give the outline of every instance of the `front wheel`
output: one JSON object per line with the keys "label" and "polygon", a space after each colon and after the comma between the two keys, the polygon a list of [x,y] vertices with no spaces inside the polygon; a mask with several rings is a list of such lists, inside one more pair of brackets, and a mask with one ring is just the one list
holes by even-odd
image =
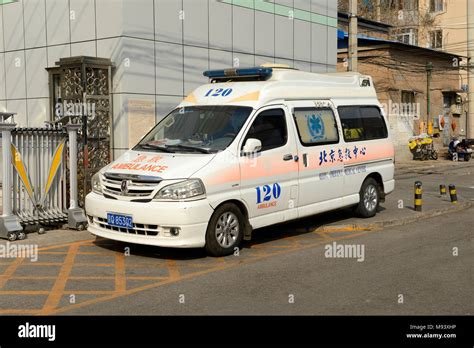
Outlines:
{"label": "front wheel", "polygon": [[206,233],[206,250],[210,255],[218,257],[228,255],[233,253],[235,248],[239,246],[243,238],[245,223],[245,217],[236,205],[229,203],[223,205],[216,209],[210,219]]}
{"label": "front wheel", "polygon": [[367,178],[362,185],[360,192],[360,200],[355,212],[359,216],[365,218],[369,218],[375,216],[379,205],[380,200],[379,193],[379,184],[372,178]]}
{"label": "front wheel", "polygon": [[432,160],[436,160],[438,159],[438,155],[437,151],[433,151],[431,154],[431,158]]}

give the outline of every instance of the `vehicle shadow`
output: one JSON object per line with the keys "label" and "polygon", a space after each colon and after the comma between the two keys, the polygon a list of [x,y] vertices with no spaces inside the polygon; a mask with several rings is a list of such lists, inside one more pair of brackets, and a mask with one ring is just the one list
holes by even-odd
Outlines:
{"label": "vehicle shadow", "polygon": [[[322,226],[335,223],[341,223],[354,217],[354,211],[350,208],[345,208],[307,217],[254,230],[252,234],[252,240],[242,242],[241,249],[249,249],[256,245],[262,245],[285,238],[307,234]],[[125,252],[125,248],[129,247],[131,255],[136,256],[166,260],[179,260],[183,261],[188,260],[204,259],[209,257],[203,248],[184,249],[170,248],[142,245],[97,238],[93,243],[98,247],[117,252]],[[380,206],[379,212],[386,209]]]}

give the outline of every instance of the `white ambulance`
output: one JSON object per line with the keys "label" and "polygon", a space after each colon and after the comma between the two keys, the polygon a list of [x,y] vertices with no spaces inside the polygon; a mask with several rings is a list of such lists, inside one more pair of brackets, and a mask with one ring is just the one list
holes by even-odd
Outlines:
{"label": "white ambulance", "polygon": [[356,213],[363,217],[373,217],[386,195],[394,190],[394,148],[390,138],[385,117],[378,101],[371,77],[353,73],[318,74],[303,72],[283,66],[267,65],[248,69],[230,69],[204,72],[211,82],[196,89],[177,108],[164,118],[132,149],[96,174],[92,180],[93,191],[86,197],[86,211],[89,221],[88,230],[95,235],[119,241],[167,247],[204,247],[211,255],[220,256],[232,253],[244,239],[251,239],[251,230],[340,208],[354,206]]}

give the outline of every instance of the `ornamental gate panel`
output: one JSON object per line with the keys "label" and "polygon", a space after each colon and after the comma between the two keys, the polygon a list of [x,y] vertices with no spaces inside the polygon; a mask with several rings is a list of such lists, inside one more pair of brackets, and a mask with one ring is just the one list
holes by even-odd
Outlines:
{"label": "ornamental gate panel", "polygon": [[78,204],[83,207],[85,196],[90,190],[90,181],[92,176],[101,168],[110,163],[112,155],[111,150],[113,146],[112,131],[112,96],[110,92],[112,84],[112,64],[109,59],[83,56],[78,57],[62,58],[56,63],[57,67],[47,69],[50,76],[50,93],[52,121],[57,121],[65,117],[74,117],[81,126],[78,136]]}

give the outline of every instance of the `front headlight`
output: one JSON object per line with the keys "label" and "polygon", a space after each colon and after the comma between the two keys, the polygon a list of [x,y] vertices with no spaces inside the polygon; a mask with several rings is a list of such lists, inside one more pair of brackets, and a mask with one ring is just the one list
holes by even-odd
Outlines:
{"label": "front headlight", "polygon": [[102,189],[100,176],[100,172],[98,172],[92,176],[91,181],[92,191],[95,193],[102,195]]}
{"label": "front headlight", "polygon": [[185,200],[191,198],[204,198],[206,193],[204,185],[200,179],[190,179],[185,181],[175,184],[168,185],[163,188],[156,194],[155,199],[160,200]]}

